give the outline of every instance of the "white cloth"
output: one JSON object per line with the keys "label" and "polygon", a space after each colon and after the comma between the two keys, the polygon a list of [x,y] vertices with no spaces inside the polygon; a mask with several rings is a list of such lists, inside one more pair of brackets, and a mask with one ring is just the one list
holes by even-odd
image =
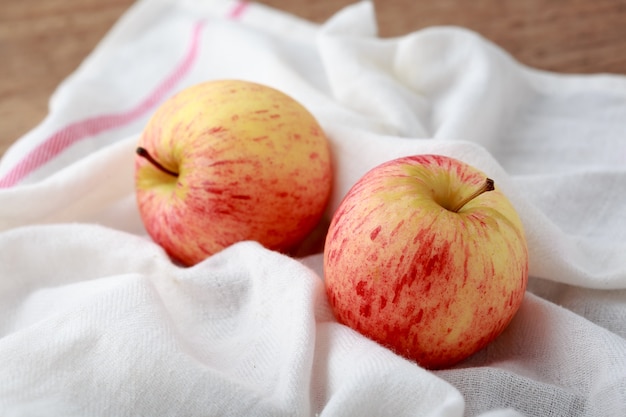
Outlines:
{"label": "white cloth", "polygon": [[[51,99],[48,117],[7,152],[0,164],[0,352],[0,415],[5,416],[314,416],[511,416],[515,415],[626,416],[626,77],[617,75],[565,75],[541,72],[521,65],[504,52],[475,33],[455,27],[434,27],[389,40],[377,37],[372,3],[364,2],[348,7],[320,26],[258,4],[223,1],[140,0],[122,18],[74,74],[62,83]],[[527,230],[531,280],[521,309],[505,332],[485,349],[450,370],[429,372],[335,322],[325,297],[320,253],[297,259],[268,251],[254,242],[241,242],[191,268],[177,268],[145,234],[133,196],[133,150],[139,133],[156,106],[174,92],[202,80],[237,77],[271,85],[297,98],[316,115],[332,142],[335,182],[328,217],[351,185],[372,166],[397,156],[430,152],[457,157],[489,173],[515,204]]]}

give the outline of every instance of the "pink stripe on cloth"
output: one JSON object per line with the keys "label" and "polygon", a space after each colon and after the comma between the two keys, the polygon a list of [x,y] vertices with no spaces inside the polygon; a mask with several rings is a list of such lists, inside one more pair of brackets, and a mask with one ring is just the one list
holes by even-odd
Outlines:
{"label": "pink stripe on cloth", "polygon": [[[32,150],[19,162],[0,179],[0,188],[12,187],[28,175],[54,158],[71,145],[84,139],[115,128],[123,126],[137,119],[161,102],[173,88],[187,73],[193,65],[198,54],[200,43],[200,35],[205,22],[199,22],[194,26],[188,50],[181,62],[177,65],[169,76],[150,93],[146,99],[127,112],[95,116],[71,123],[55,132]],[[248,2],[238,1],[226,16],[231,19],[238,19],[248,6]]]}
{"label": "pink stripe on cloth", "polygon": [[244,12],[247,8],[249,4],[247,1],[238,1],[229,13],[228,16],[231,19],[237,19],[242,16]]}

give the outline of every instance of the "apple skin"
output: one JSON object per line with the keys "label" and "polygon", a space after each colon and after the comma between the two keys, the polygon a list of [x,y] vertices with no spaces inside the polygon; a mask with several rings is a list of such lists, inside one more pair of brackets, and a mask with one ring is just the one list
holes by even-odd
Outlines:
{"label": "apple skin", "polygon": [[138,207],[146,229],[155,242],[161,245],[172,258],[184,265],[193,265],[228,246],[242,240],[254,240],[273,250],[286,252],[297,246],[321,219],[330,196],[332,180],[331,160],[328,141],[321,127],[309,111],[291,97],[268,86],[240,80],[217,80],[194,85],[173,96],[159,107],[146,126],[137,145],[150,153],[151,157],[168,170],[178,173],[177,177],[163,172],[145,158],[138,155],[135,159],[135,184]]}
{"label": "apple skin", "polygon": [[513,206],[498,189],[484,193],[468,202],[457,212],[448,210],[486,182],[486,174],[456,159],[435,155],[418,155],[397,159],[381,164],[364,175],[344,197],[332,219],[325,243],[324,256],[325,285],[330,304],[338,320],[366,336],[429,369],[448,368],[484,347],[502,332],[511,320],[522,302],[528,279],[528,251],[522,224]]}

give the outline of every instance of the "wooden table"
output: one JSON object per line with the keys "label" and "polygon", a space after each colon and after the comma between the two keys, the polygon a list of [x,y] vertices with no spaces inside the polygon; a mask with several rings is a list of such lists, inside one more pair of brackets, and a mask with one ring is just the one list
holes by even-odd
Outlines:
{"label": "wooden table", "polygon": [[[592,73],[605,72],[626,74],[626,0],[476,0],[471,2],[462,0],[374,0],[379,22],[379,32],[382,37],[399,36],[431,25],[460,25],[476,31],[503,47],[521,62],[538,68],[567,73]],[[41,121],[47,112],[47,104],[49,97],[58,84],[75,69],[113,24],[132,4],[133,0],[22,0],[16,2],[3,0],[0,10],[0,155],[14,141]],[[340,9],[357,0],[262,0],[261,2],[315,22],[323,22]]]}

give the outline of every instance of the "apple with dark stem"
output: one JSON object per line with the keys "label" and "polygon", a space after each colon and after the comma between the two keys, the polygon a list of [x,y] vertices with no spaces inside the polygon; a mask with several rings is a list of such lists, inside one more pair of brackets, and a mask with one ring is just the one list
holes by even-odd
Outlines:
{"label": "apple with dark stem", "polygon": [[324,260],[325,283],[330,303],[339,321],[427,368],[435,369],[448,367],[466,358],[484,347],[501,333],[511,320],[522,302],[528,280],[528,251],[522,223],[511,203],[484,173],[456,159],[435,155],[418,155],[392,160],[376,167],[364,175],[347,194],[334,215],[325,241]]}
{"label": "apple with dark stem", "polygon": [[175,95],[159,107],[145,128],[139,140],[135,165],[136,196],[140,213],[146,229],[155,242],[162,246],[172,258],[185,265],[193,265],[230,245],[243,240],[255,240],[270,249],[287,252],[297,246],[317,224],[323,215],[330,195],[332,175],[329,145],[323,130],[310,112],[293,98],[271,87],[241,80],[218,80],[192,86]]}

